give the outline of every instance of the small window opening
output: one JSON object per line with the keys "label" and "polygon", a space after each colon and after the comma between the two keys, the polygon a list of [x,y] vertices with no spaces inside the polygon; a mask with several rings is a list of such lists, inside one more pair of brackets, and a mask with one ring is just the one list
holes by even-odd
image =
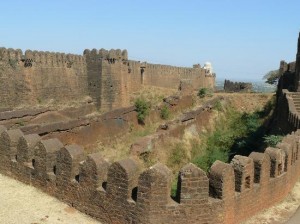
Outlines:
{"label": "small window opening", "polygon": [[281,175],[282,171],[282,164],[278,164],[278,175]]}
{"label": "small window opening", "polygon": [[36,163],[35,164],[35,159],[32,159],[32,167],[36,168],[35,167]]}
{"label": "small window opening", "polygon": [[107,187],[107,182],[103,182],[102,184],[102,188],[106,191]]}
{"label": "small window opening", "polygon": [[75,178],[75,180],[79,183],[80,180],[79,175],[76,175]]}
{"label": "small window opening", "polygon": [[56,166],[55,164],[53,167],[53,172],[56,176],[56,170],[57,172]]}
{"label": "small window opening", "polygon": [[250,184],[251,180],[250,176],[247,176],[245,179],[245,188],[250,188]]}
{"label": "small window opening", "polygon": [[131,196],[132,200],[136,202],[137,200],[137,198],[138,188],[136,187],[132,189],[132,191]]}

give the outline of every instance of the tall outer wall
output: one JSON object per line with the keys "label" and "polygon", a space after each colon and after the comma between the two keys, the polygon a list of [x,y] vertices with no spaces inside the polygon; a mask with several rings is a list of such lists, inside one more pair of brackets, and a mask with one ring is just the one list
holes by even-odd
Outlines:
{"label": "tall outer wall", "polygon": [[85,50],[83,56],[70,54],[32,51],[28,50],[24,53],[20,50],[0,48],[0,108],[14,107],[22,105],[34,105],[54,101],[58,104],[63,104],[78,101],[90,96],[101,111],[108,111],[129,105],[130,94],[141,89],[143,85],[148,86],[153,86],[177,89],[181,80],[192,84],[195,89],[203,87],[210,88],[214,88],[215,81],[215,77],[206,73],[206,70],[199,68],[186,68],[171,66],[142,63],[128,60],[128,55],[127,50],[112,50],[108,51],[103,49],[97,50]]}
{"label": "tall outer wall", "polygon": [[87,76],[85,59],[83,56],[68,54],[44,52],[33,51],[27,50],[23,56],[22,50],[0,48],[0,108],[7,107],[15,107],[21,105],[34,105],[38,103],[46,103],[51,100],[54,100],[60,103],[82,99],[83,97],[87,95]]}
{"label": "tall outer wall", "polygon": [[143,63],[136,61],[128,60],[128,55],[127,50],[113,50],[108,51],[104,49],[94,50],[85,50],[84,53],[87,63],[87,72],[89,92],[91,97],[95,100],[102,111],[107,111],[118,108],[128,106],[131,93],[138,91],[144,86],[153,86],[174,89],[178,89],[180,81],[183,81],[192,84],[195,90],[203,87],[213,89],[215,84],[215,76],[207,73],[205,69],[199,68],[189,68]]}

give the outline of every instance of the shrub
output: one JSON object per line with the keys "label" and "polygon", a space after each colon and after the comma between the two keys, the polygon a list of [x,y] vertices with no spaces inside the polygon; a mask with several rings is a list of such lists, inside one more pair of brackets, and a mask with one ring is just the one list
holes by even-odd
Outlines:
{"label": "shrub", "polygon": [[279,135],[266,135],[262,138],[264,138],[264,142],[267,146],[274,147],[282,140],[283,136]]}
{"label": "shrub", "polygon": [[219,160],[224,162],[228,162],[228,152],[223,150],[218,147],[213,147],[215,148],[208,148],[204,153],[204,154],[195,158],[194,158],[192,162],[197,166],[208,173],[209,169],[216,160]]}
{"label": "shrub", "polygon": [[168,159],[168,165],[172,167],[177,166],[183,163],[184,163],[187,158],[187,154],[185,149],[184,148],[183,144],[179,143],[180,144],[176,144],[174,148],[172,150],[170,155]]}
{"label": "shrub", "polygon": [[137,117],[139,122],[144,123],[146,116],[148,116],[150,111],[150,103],[145,101],[144,99],[140,98],[139,98],[135,101],[135,105],[137,113]]}
{"label": "shrub", "polygon": [[218,100],[214,103],[213,108],[214,109],[218,111],[223,111],[223,107],[221,102],[222,101]]}
{"label": "shrub", "polygon": [[161,118],[165,120],[169,118],[170,116],[170,111],[168,107],[169,106],[164,105],[161,109],[160,114]]}
{"label": "shrub", "polygon": [[200,88],[197,95],[201,98],[203,98],[207,95],[208,89],[206,88],[201,88],[201,90]]}

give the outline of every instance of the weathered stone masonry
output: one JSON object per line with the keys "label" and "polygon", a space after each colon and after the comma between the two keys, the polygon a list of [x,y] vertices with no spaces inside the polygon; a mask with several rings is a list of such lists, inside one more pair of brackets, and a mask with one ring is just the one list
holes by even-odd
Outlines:
{"label": "weathered stone masonry", "polygon": [[225,80],[224,85],[224,91],[227,92],[251,92],[253,87],[252,84],[253,83],[239,82],[232,82],[229,80]]}
{"label": "weathered stone masonry", "polygon": [[21,105],[21,104],[32,105],[53,99],[59,102],[67,102],[76,99],[80,99],[87,95],[86,68],[85,58],[83,56],[67,54],[33,51],[27,50],[23,56],[22,50],[0,48],[0,107],[13,107]]}
{"label": "weathered stone masonry", "polygon": [[192,68],[186,68],[171,66],[151,64],[128,60],[128,55],[127,50],[112,50],[108,51],[103,49],[97,50],[85,50],[83,55],[79,55],[33,51],[27,50],[23,56],[22,50],[0,48],[0,107],[14,107],[21,104],[34,105],[43,101],[54,100],[59,103],[61,103],[78,100],[90,95],[100,110],[107,111],[129,105],[129,94],[139,90],[144,85],[154,86],[177,89],[181,80],[192,84],[195,89],[203,87],[214,88],[215,77],[202,68],[198,67]]}
{"label": "weathered stone masonry", "polygon": [[188,164],[182,168],[179,174],[178,191],[179,200],[175,201],[170,197],[171,181],[171,172],[165,165],[157,164],[143,172],[138,163],[131,159],[126,159],[110,164],[97,153],[85,156],[82,147],[75,145],[64,145],[56,139],[41,140],[37,134],[24,135],[20,130],[8,130],[0,125],[0,172],[41,189],[80,210],[100,220],[104,223],[154,223],[237,223],[274,204],[284,198],[292,188],[300,175],[299,151],[300,131],[287,136],[274,148],[267,148],[265,153],[252,152],[249,157],[235,156],[230,165],[219,161],[214,163],[208,176],[203,171],[192,164]]}

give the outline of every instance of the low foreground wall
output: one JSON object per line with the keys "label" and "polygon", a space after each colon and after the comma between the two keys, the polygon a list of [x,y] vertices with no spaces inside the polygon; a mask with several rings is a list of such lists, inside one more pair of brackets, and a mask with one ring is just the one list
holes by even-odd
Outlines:
{"label": "low foreground wall", "polygon": [[0,125],[0,172],[36,187],[70,204],[79,210],[96,218],[105,223],[156,223],[238,223],[283,199],[293,187],[300,174],[299,155],[299,150],[300,131],[288,135],[274,148],[267,148],[264,153],[252,152],[249,157],[237,156],[228,164],[218,161],[213,164],[208,175],[203,171],[192,164],[188,164],[182,168],[179,174],[178,189],[178,200],[174,201],[170,196],[171,182],[171,172],[165,165],[157,164],[146,170],[142,170],[138,163],[132,159],[126,159],[110,164],[98,153],[85,156],[84,150],[78,145],[64,145],[56,139],[41,140],[39,136],[35,134],[24,135],[19,129],[7,130]]}

